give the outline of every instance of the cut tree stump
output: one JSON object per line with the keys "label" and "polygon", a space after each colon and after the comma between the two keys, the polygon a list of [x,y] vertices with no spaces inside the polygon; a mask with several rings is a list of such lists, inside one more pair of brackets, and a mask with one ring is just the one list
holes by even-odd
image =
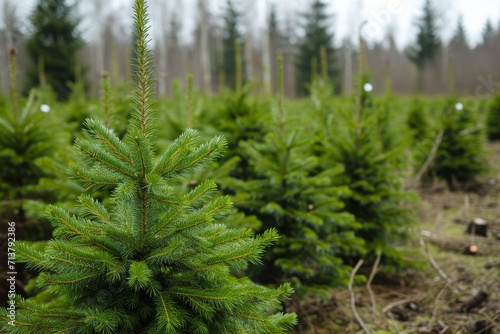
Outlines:
{"label": "cut tree stump", "polygon": [[470,245],[466,247],[463,253],[467,255],[477,255],[479,250],[478,246],[474,245]]}
{"label": "cut tree stump", "polygon": [[487,237],[488,222],[484,219],[480,218],[473,218],[469,223],[467,228],[466,233],[469,234],[477,236]]}

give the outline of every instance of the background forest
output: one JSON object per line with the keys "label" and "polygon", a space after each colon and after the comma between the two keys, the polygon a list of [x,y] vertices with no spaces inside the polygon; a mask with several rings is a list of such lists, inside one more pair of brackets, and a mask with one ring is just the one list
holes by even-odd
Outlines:
{"label": "background forest", "polygon": [[[160,97],[173,95],[172,81],[179,80],[185,86],[188,73],[193,73],[195,88],[207,94],[220,92],[222,86],[234,86],[235,66],[235,40],[241,51],[244,80],[252,80],[256,85],[255,92],[266,94],[277,91],[277,68],[276,57],[278,50],[283,54],[286,80],[284,90],[287,97],[304,96],[303,84],[310,79],[311,59],[315,56],[319,58],[319,49],[322,44],[326,49],[329,71],[333,76],[336,90],[348,94],[352,94],[357,64],[356,60],[360,43],[367,45],[367,62],[373,71],[372,80],[376,94],[384,91],[389,77],[395,92],[405,94],[420,92],[434,95],[448,92],[448,69],[452,66],[455,71],[455,88],[457,92],[472,95],[491,94],[492,82],[498,81],[497,63],[500,37],[498,23],[485,16],[479,27],[466,27],[463,19],[476,14],[462,12],[451,18],[447,11],[454,3],[447,7],[445,3],[423,4],[391,2],[383,3],[363,17],[348,17],[348,35],[340,35],[333,27],[337,20],[335,3],[322,3],[314,8],[306,0],[300,10],[283,10],[283,4],[270,1],[262,9],[253,1],[180,2],[157,0],[150,3],[155,8],[151,18],[155,27],[151,35],[158,81],[157,88]],[[85,79],[89,95],[97,98],[101,71],[108,70],[112,85],[131,81],[131,48],[133,44],[131,16],[130,2],[96,1],[67,1],[72,8],[67,19],[74,23],[75,35],[82,43],[70,52]],[[18,51],[18,62],[21,73],[27,72],[36,60],[34,54],[41,51],[30,49],[28,41],[33,32],[31,22],[34,2],[17,3],[9,0],[1,0],[0,44],[4,49],[0,56],[0,65],[6,69],[8,65],[7,49],[13,44]],[[413,13],[410,19],[413,26],[401,43],[401,31],[396,36],[397,20],[404,10]],[[428,39],[437,45],[436,51],[422,50],[429,55],[415,53]],[[8,72],[2,70],[0,80],[2,93],[7,94],[9,90]],[[366,3],[351,4],[353,13],[361,12]],[[488,83],[486,89],[477,87]],[[27,77],[22,73],[20,82]]]}

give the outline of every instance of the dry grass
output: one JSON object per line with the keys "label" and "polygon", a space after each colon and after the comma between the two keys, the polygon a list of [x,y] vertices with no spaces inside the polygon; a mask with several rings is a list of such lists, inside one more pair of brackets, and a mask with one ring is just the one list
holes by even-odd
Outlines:
{"label": "dry grass", "polygon": [[[428,265],[420,271],[411,270],[400,276],[377,273],[371,287],[375,296],[376,307],[374,311],[368,290],[364,286],[354,289],[357,311],[370,332],[379,334],[390,333],[414,333],[435,334],[467,333],[500,334],[500,241],[493,236],[500,231],[500,172],[492,171],[489,176],[482,178],[476,187],[466,192],[450,192],[441,184],[419,190],[422,203],[418,210],[421,223],[420,228],[432,232],[432,237],[424,239],[428,254],[421,252]],[[302,324],[294,333],[312,334],[341,333],[365,333],[356,320],[350,306],[350,295],[348,289],[332,292],[330,299],[321,301],[313,299],[290,305],[289,309],[297,312]],[[486,239],[479,237],[472,237],[464,233],[468,221],[477,217],[488,220],[490,236]],[[500,144],[490,144],[490,154],[491,166],[500,166]],[[489,298],[470,310],[467,303],[479,295],[482,290]],[[479,255],[474,256],[462,254],[468,244],[476,244],[479,248]]]}

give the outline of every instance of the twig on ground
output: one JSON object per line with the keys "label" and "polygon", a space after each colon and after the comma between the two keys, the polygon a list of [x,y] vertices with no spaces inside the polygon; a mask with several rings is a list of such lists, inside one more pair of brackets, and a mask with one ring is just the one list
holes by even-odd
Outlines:
{"label": "twig on ground", "polygon": [[443,326],[445,327],[439,332],[439,334],[443,334],[448,333],[448,330],[451,329],[447,326]]}
{"label": "twig on ground", "polygon": [[442,279],[443,279],[443,281],[461,291],[463,290],[460,287],[455,285],[453,281],[449,278],[447,274],[443,271],[435,260],[430,253],[425,242],[422,237],[421,239],[420,237],[420,245],[423,247],[427,257],[429,261],[434,268]]}
{"label": "twig on ground", "polygon": [[382,313],[386,313],[392,309],[392,308],[412,302],[416,301],[416,299],[420,299],[421,298],[410,297],[412,298],[408,298],[400,300],[390,303],[383,308]]}
{"label": "twig on ground", "polygon": [[446,281],[445,283],[440,289],[434,301],[434,306],[431,319],[430,318],[429,324],[433,324],[437,314],[438,304],[438,302],[440,299],[445,290],[445,289],[448,285],[448,283]]}
{"label": "twig on ground", "polygon": [[376,301],[375,296],[372,289],[371,288],[371,284],[376,273],[381,259],[381,251],[377,252],[377,256],[371,272],[368,280],[366,286],[370,296],[372,306],[372,310],[373,316],[377,315],[376,305]]}
{"label": "twig on ground", "polygon": [[372,332],[368,329],[359,315],[356,309],[355,302],[355,294],[352,287],[354,279],[356,273],[364,262],[361,258],[354,268],[352,272],[349,280],[348,289],[350,293],[351,301],[351,308],[354,315],[356,319],[366,334],[372,334]]}

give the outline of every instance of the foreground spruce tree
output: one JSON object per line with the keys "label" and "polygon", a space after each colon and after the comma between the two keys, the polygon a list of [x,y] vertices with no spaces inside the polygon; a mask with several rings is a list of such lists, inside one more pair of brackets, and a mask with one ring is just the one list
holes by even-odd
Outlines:
{"label": "foreground spruce tree", "polygon": [[54,226],[54,238],[41,253],[22,243],[17,244],[16,253],[21,261],[42,272],[38,279],[38,285],[60,297],[47,305],[28,300],[19,300],[15,326],[10,326],[4,310],[2,328],[9,333],[208,333],[282,333],[296,322],[294,314],[273,313],[292,292],[289,284],[272,289],[256,285],[245,278],[237,278],[230,274],[230,268],[259,262],[263,249],[277,238],[275,230],[268,230],[256,238],[250,229],[230,229],[213,221],[232,208],[228,197],[214,197],[215,187],[213,181],[205,181],[186,195],[174,191],[171,182],[219,156],[226,145],[223,137],[216,137],[204,145],[196,145],[197,132],[190,130],[185,131],[158,159],[154,159],[154,115],[151,107],[153,92],[150,65],[153,59],[147,49],[147,22],[145,0],[135,0],[137,39],[136,89],[132,100],[133,116],[129,131],[122,142],[100,122],[89,119],[85,124],[94,140],[77,140],[76,147],[87,160],[88,166],[70,165],[71,174],[90,190],[111,190],[113,206],[110,210],[93,198],[83,194],[79,199],[83,212],[82,216],[72,216],[60,208],[51,206],[46,210]]}

